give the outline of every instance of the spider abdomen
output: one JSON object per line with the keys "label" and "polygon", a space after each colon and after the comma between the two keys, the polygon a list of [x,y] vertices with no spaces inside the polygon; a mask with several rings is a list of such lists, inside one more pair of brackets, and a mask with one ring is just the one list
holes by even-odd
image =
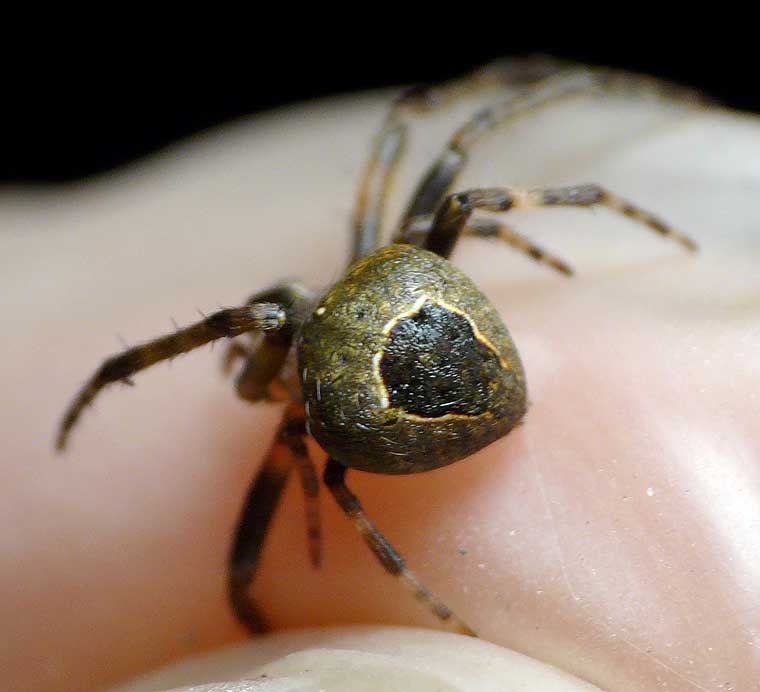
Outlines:
{"label": "spider abdomen", "polygon": [[348,467],[379,473],[413,473],[443,466],[469,455],[509,432],[523,417],[526,407],[525,379],[519,355],[496,310],[467,276],[441,257],[411,245],[391,245],[361,260],[325,295],[303,327],[298,348],[302,390],[310,432],[329,454]]}

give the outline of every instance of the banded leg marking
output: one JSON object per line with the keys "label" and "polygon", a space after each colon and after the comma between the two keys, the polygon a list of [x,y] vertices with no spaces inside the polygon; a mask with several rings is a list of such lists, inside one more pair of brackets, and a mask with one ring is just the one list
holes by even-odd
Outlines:
{"label": "banded leg marking", "polygon": [[489,87],[529,83],[549,75],[558,69],[560,63],[553,59],[541,56],[530,58],[508,59],[494,62],[460,78],[407,90],[392,105],[378,134],[360,180],[352,223],[354,241],[353,262],[371,253],[381,244],[382,217],[387,196],[399,161],[404,151],[408,129],[408,123],[411,118],[442,108],[454,101]]}
{"label": "banded leg marking", "polygon": [[[530,115],[546,107],[568,99],[588,95],[634,95],[642,98],[667,99],[692,107],[706,105],[709,101],[696,91],[644,76],[600,68],[580,67],[570,68],[566,66],[560,71],[561,63],[555,63],[555,74],[548,76],[548,62],[544,67],[543,79],[492,105],[479,110],[454,133],[444,147],[442,152],[423,177],[404,214],[402,225],[411,218],[435,212],[444,197],[468,162],[469,152],[485,136],[497,128],[513,120]],[[533,73],[541,77],[540,69]]]}
{"label": "banded leg marking", "polygon": [[[526,255],[537,262],[555,270],[567,276],[574,274],[573,268],[560,258],[533,243],[530,239],[504,224],[490,219],[483,219],[471,217],[462,231],[462,235],[483,238],[494,238],[502,241]],[[402,229],[401,242],[422,246],[432,227],[434,218],[431,214],[423,217],[415,217],[409,220]]]}
{"label": "banded leg marking", "polygon": [[289,475],[294,466],[300,470],[306,498],[309,550],[312,564],[318,565],[321,557],[321,535],[317,501],[316,483],[307,485],[302,479],[309,473],[302,470],[308,465],[316,481],[316,472],[307,454],[304,439],[306,432],[302,406],[293,403],[286,410],[276,438],[261,468],[250,489],[241,514],[234,543],[230,553],[228,587],[229,600],[239,621],[256,633],[266,630],[266,620],[248,593],[274,513],[279,503]]}
{"label": "banded leg marking", "polygon": [[64,414],[56,441],[56,447],[59,451],[64,449],[71,431],[76,424],[83,410],[90,405],[101,390],[108,385],[120,381],[131,384],[131,376],[159,362],[170,359],[222,338],[230,338],[254,330],[271,331],[281,329],[287,323],[287,314],[279,304],[266,302],[221,310],[188,327],[180,329],[173,333],[129,349],[106,360],[79,392]]}
{"label": "banded leg marking", "polygon": [[435,216],[432,228],[425,242],[425,248],[445,257],[449,256],[474,211],[480,209],[495,212],[505,212],[511,209],[522,209],[550,206],[577,206],[581,207],[604,206],[646,226],[658,234],[675,241],[688,250],[695,251],[698,247],[693,240],[673,228],[656,216],[632,204],[595,184],[580,185],[552,188],[544,188],[527,191],[505,188],[477,189],[449,195]]}
{"label": "banded leg marking", "polygon": [[320,567],[322,559],[322,539],[321,522],[319,508],[319,480],[315,466],[309,455],[305,440],[307,435],[305,418],[302,411],[299,416],[289,420],[283,428],[282,439],[289,449],[298,472],[304,500],[308,547],[311,564],[316,568]]}
{"label": "banded leg marking", "polygon": [[366,515],[359,500],[345,484],[346,467],[331,458],[327,462],[324,473],[324,482],[345,514],[350,518],[366,543],[387,572],[399,578],[418,600],[425,604],[438,619],[449,624],[456,632],[472,636],[477,636],[475,632],[455,614],[423,584],[406,565],[404,560]]}

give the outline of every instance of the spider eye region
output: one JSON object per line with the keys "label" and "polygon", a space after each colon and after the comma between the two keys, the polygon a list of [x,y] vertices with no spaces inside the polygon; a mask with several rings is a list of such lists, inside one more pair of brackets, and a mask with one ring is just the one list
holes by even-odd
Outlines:
{"label": "spider eye region", "polygon": [[502,364],[497,353],[465,315],[445,305],[425,300],[417,311],[395,320],[389,325],[387,343],[379,359],[379,376],[386,390],[389,406],[423,418],[439,418],[447,415],[480,416],[488,410],[489,390],[494,382],[501,376]]}

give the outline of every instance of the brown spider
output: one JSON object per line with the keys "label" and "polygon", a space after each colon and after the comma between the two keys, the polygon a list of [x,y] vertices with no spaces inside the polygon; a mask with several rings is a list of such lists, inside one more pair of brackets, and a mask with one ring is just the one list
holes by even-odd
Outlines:
{"label": "brown spider", "polygon": [[[61,451],[81,414],[105,385],[129,381],[136,372],[218,339],[253,334],[250,344],[232,341],[225,357],[227,370],[240,358],[245,362],[236,380],[237,393],[246,400],[289,400],[276,440],[249,492],[229,559],[229,595],[237,617],[253,631],[264,630],[264,620],[248,594],[267,531],[290,470],[298,469],[306,501],[310,558],[315,567],[321,560],[317,473],[304,439],[311,434],[328,454],[323,481],[385,569],[402,580],[438,617],[460,632],[473,635],[473,631],[423,585],[365,514],[358,499],[344,483],[348,468],[387,474],[415,473],[443,466],[464,458],[511,431],[526,412],[525,379],[519,355],[496,311],[472,282],[448,260],[461,234],[498,238],[563,274],[572,274],[570,267],[501,223],[472,217],[476,209],[497,212],[541,206],[606,206],[695,251],[695,244],[661,220],[594,184],[527,190],[498,188],[449,193],[474,144],[498,125],[560,100],[590,93],[628,91],[659,93],[696,103],[696,95],[648,79],[601,70],[562,67],[549,59],[499,61],[458,80],[410,91],[393,102],[362,177],[352,226],[355,241],[350,268],[341,280],[320,297],[298,284],[284,284],[254,295],[241,307],[223,309],[191,326],[127,350],[106,360],[73,400],[61,423],[56,445]],[[472,90],[501,84],[517,89],[509,97],[477,112],[453,134],[420,183],[389,245],[381,241],[381,218],[393,174],[403,150],[410,116],[430,111]]]}

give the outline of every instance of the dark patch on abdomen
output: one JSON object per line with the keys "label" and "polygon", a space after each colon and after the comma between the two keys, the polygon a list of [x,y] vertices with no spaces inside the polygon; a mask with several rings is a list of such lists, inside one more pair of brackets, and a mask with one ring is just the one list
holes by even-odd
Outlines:
{"label": "dark patch on abdomen", "polygon": [[477,339],[467,318],[427,300],[416,314],[400,319],[391,331],[379,365],[380,374],[387,390],[390,406],[422,417],[435,418],[450,414],[477,416],[486,412],[489,407],[493,383],[502,377],[502,368],[498,358],[494,352]]}

